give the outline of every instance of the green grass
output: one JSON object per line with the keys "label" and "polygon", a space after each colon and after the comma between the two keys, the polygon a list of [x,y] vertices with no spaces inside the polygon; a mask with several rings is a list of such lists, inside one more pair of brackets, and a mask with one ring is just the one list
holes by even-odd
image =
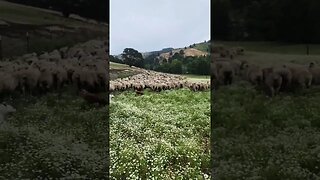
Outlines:
{"label": "green grass", "polygon": [[117,63],[113,62],[110,62],[110,69],[127,69],[130,67],[128,65],[124,64]]}
{"label": "green grass", "polygon": [[241,46],[246,49],[244,56],[237,56],[236,59],[245,60],[251,63],[259,65],[263,67],[265,66],[280,65],[286,63],[292,63],[304,65],[308,65],[311,62],[315,62],[320,65],[320,45],[311,45],[311,54],[309,55],[304,54],[301,50],[303,47],[303,45],[291,44],[284,44],[273,42],[241,42],[219,41],[215,41],[215,45],[223,44],[227,47],[232,47]]}
{"label": "green grass", "polygon": [[43,25],[50,24],[56,24],[69,26],[73,27],[76,26],[80,27],[85,26],[89,26],[86,23],[68,18],[65,18],[60,15],[57,14],[57,12],[54,13],[50,11],[43,9],[17,4],[0,0],[0,19],[10,22],[21,24]]}
{"label": "green grass", "polygon": [[211,43],[198,43],[200,44],[196,44],[196,46],[194,48],[201,51],[206,52],[207,52],[208,47],[209,49],[209,44]]}
{"label": "green grass", "polygon": [[[52,11],[8,2],[0,0],[0,19],[7,22],[9,26],[0,26],[0,32],[2,35],[2,50],[4,58],[10,58],[14,56],[18,56],[33,52],[40,53],[44,51],[49,51],[66,46],[70,46],[77,43],[99,38],[106,38],[108,33],[108,27],[103,25],[95,25],[69,18],[65,18]],[[29,52],[27,50],[26,32],[29,32],[30,39],[29,42]],[[47,27],[56,27],[50,32]]]}
{"label": "green grass", "polygon": [[[268,53],[289,54],[302,55],[306,55],[306,45],[304,44],[299,44],[283,43],[277,42],[251,41],[253,42],[247,41],[237,41],[239,42],[231,41],[214,41],[214,45],[220,45],[222,44],[227,47],[232,47],[239,46],[243,47],[248,51],[252,51]],[[320,55],[320,45],[318,44],[314,44],[310,45],[310,55]]]}
{"label": "green grass", "polygon": [[214,93],[214,112],[213,116],[214,126],[212,130],[214,141],[213,149],[214,155],[213,173],[215,179],[320,179],[320,171],[318,167],[320,166],[319,156],[320,124],[319,122],[320,114],[318,102],[320,101],[319,87],[314,87],[309,90],[295,94],[282,94],[271,99],[266,97],[263,93],[254,89],[245,83],[241,83],[228,87],[223,87]]}
{"label": "green grass", "polygon": [[209,144],[210,120],[210,111],[209,92],[192,92],[188,90],[176,90],[172,91],[166,91],[159,93],[147,92],[142,96],[136,96],[131,92],[122,93],[115,96],[110,107],[110,135],[111,172],[111,176],[115,179],[126,178],[135,179],[139,178],[160,179],[202,179],[204,174],[209,174],[210,163]]}
{"label": "green grass", "polygon": [[100,178],[98,179],[106,178],[106,168],[107,148],[106,143],[108,127],[107,120],[107,107],[97,108],[86,104],[83,100],[76,96],[64,94],[59,99],[55,93],[51,93],[41,97],[18,97],[13,100],[7,99],[5,100],[17,108],[17,112],[9,117],[7,123],[0,125],[0,179],[30,179],[57,178],[68,177],[72,179],[79,178]]}
{"label": "green grass", "polygon": [[190,75],[192,74],[185,75],[185,74],[182,76],[186,76],[188,80],[197,82],[200,81],[207,82],[205,81],[210,81],[210,76],[198,75]]}
{"label": "green grass", "polygon": [[[269,98],[260,90],[254,89],[248,82],[238,81],[230,86],[221,86],[221,88],[214,92],[213,100],[214,110],[213,117],[214,127],[212,130],[213,137],[215,137],[212,149],[214,149],[213,168],[214,179],[285,179],[289,180],[302,179],[320,179],[320,161],[318,157],[320,152],[319,142],[320,138],[320,125],[319,121],[320,117],[319,105],[320,97],[320,87],[313,86],[311,89],[293,93],[282,93],[274,98]],[[311,55],[308,56],[303,54],[303,45],[297,45],[282,44],[273,42],[221,42],[229,47],[242,46],[247,50],[244,56],[237,56],[238,59],[242,59],[263,66],[269,66],[287,63],[307,64],[312,61],[319,62],[320,57],[318,53],[315,49],[318,45],[311,46]]]}
{"label": "green grass", "polygon": [[315,62],[319,64],[320,64],[320,55],[308,55],[310,56],[305,55],[287,54],[272,53],[256,52],[246,52],[246,56],[237,56],[237,59],[241,60],[245,60],[251,63],[257,64],[263,66],[269,66],[283,64],[288,63],[292,63],[304,65],[308,65],[311,62]]}
{"label": "green grass", "polygon": [[33,36],[30,38],[29,45],[29,52],[27,50],[27,44],[25,40],[20,38],[15,38],[11,37],[3,36],[3,49],[3,56],[6,57],[14,57],[33,52],[40,54],[43,52],[50,52],[56,49],[58,49],[66,46],[71,47],[78,43],[82,43],[92,39],[97,39],[95,38],[103,37],[103,33],[98,33],[94,34],[90,33],[85,33],[78,32],[74,33],[67,33],[63,35],[59,35],[59,37],[55,37],[51,38],[43,36]]}

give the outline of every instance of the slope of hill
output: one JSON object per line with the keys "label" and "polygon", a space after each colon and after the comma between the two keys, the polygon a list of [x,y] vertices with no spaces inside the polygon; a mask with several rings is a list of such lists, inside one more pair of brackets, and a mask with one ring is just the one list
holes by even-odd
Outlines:
{"label": "slope of hill", "polygon": [[195,47],[194,48],[201,51],[205,52],[209,52],[209,47],[210,43],[208,42],[204,42],[196,44],[195,43]]}
{"label": "slope of hill", "polygon": [[[38,8],[22,5],[0,0],[0,34],[2,37],[2,47],[3,57],[8,57],[17,56],[31,52],[39,53],[43,51],[50,51],[65,46],[69,46],[81,42],[87,41],[91,39],[102,38],[106,38],[108,34],[108,26],[101,24],[94,24],[70,18],[64,18],[59,12]],[[29,37],[29,48],[26,35],[28,31]]]}
{"label": "slope of hill", "polygon": [[156,55],[169,52],[175,49],[173,48],[165,48],[159,51],[154,51],[142,53],[143,57],[145,58],[152,55]]}
{"label": "slope of hill", "polygon": [[[182,49],[184,53],[184,57],[192,56],[193,57],[204,56],[208,55],[208,52],[203,51],[193,48],[189,48],[183,49],[185,48],[178,48],[180,49],[175,49],[170,52],[160,54],[160,58],[161,57],[165,59],[170,59],[168,58],[172,56],[176,53],[179,53]],[[169,54],[172,52],[172,55]]]}

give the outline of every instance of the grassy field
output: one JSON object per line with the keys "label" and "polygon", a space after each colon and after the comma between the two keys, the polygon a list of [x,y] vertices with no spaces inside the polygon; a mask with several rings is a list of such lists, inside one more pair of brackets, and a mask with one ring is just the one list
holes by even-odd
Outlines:
{"label": "grassy field", "polygon": [[[214,155],[213,172],[214,179],[305,179],[320,179],[320,171],[319,148],[320,128],[320,111],[318,103],[320,99],[320,87],[314,86],[310,89],[294,93],[283,93],[273,98],[268,98],[262,91],[258,91],[245,81],[239,81],[232,85],[223,87],[214,92],[214,112],[213,116],[214,128],[211,130],[214,138],[213,151]],[[315,61],[319,62],[319,56],[315,55],[307,56],[298,53],[295,45],[289,52],[275,52],[277,49],[272,42],[269,45],[257,43],[256,47],[252,44],[246,48],[253,51],[246,52],[245,56],[239,58],[247,59],[249,62],[264,66],[289,62],[303,64],[307,64],[311,61]],[[274,53],[262,52],[263,47]],[[238,44],[229,44],[236,47]]]}
{"label": "grassy field", "polygon": [[205,82],[210,81],[210,76],[195,75],[185,75],[185,74],[182,76],[186,76],[189,81],[196,81],[194,82],[200,81]]}
{"label": "grassy field", "polygon": [[[24,5],[9,2],[1,0],[0,1],[0,19],[5,21],[19,24],[42,25],[54,24],[59,25],[63,25],[73,27],[88,27],[88,23],[82,22],[74,19],[68,18],[64,18],[61,14],[60,12],[43,9]],[[91,24],[90,26],[94,27],[95,26],[99,26]]]}
{"label": "grassy field", "polygon": [[116,63],[114,62],[110,62],[110,68],[113,69],[129,69],[129,66],[125,64]]}
{"label": "grassy field", "polygon": [[[304,44],[294,44],[275,42],[265,42],[263,41],[259,42],[253,41],[255,42],[245,41],[237,41],[239,42],[231,41],[214,41],[214,45],[224,45],[227,47],[231,47],[240,46],[245,48],[246,50],[251,51],[261,52],[268,53],[274,53],[300,55],[306,55],[306,45]],[[320,44],[311,44],[309,45],[310,49],[310,55],[319,55],[320,53]]]}
{"label": "grassy field", "polygon": [[[62,17],[59,13],[48,10],[21,5],[0,0],[0,22],[4,22],[7,24],[0,24],[0,33],[2,36],[2,47],[3,57],[8,58],[21,55],[32,52],[40,53],[44,51],[51,51],[55,49],[76,44],[77,43],[86,41],[97,38],[106,38],[108,34],[108,26],[97,24],[92,24],[69,18]],[[29,32],[29,51],[27,48],[26,32]]]}
{"label": "grassy field", "polygon": [[207,50],[209,47],[209,43],[203,43],[205,42],[197,44],[196,45],[194,48],[204,52],[207,52]]}
{"label": "grassy field", "polygon": [[106,173],[107,163],[106,161],[108,149],[106,142],[108,129],[107,112],[107,107],[97,108],[88,104],[82,99],[70,93],[63,93],[60,98],[55,92],[41,97],[33,97],[29,96],[23,97],[16,97],[13,99],[5,98],[6,102],[13,105],[17,109],[16,113],[8,117],[6,123],[0,125],[0,179],[41,179],[45,178],[50,179],[64,178],[77,179],[92,178],[106,179]]}
{"label": "grassy field", "polygon": [[210,170],[209,138],[210,126],[210,111],[209,92],[193,92],[183,89],[184,90],[164,91],[160,93],[146,92],[144,96],[137,96],[132,92],[127,92],[116,95],[113,100],[110,106],[110,138],[111,172],[111,176],[115,179],[123,178],[128,179],[146,178],[151,179],[209,179],[208,175]]}

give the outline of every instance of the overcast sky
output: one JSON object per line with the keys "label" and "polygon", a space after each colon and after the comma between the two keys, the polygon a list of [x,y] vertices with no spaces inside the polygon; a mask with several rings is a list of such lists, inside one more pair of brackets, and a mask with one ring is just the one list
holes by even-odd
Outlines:
{"label": "overcast sky", "polygon": [[113,55],[121,54],[125,48],[130,47],[142,52],[158,50],[169,47],[178,48],[188,46],[188,45],[210,39],[210,0],[110,0],[110,11],[111,15],[110,22],[110,53]]}

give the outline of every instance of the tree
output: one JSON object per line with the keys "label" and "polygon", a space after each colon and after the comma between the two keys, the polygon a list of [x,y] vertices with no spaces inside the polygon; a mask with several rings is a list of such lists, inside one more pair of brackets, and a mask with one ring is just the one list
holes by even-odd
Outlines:
{"label": "tree", "polygon": [[121,55],[125,64],[129,65],[130,67],[132,66],[143,67],[143,61],[144,61],[141,53],[140,53],[136,50],[132,48],[125,48],[122,54]]}
{"label": "tree", "polygon": [[171,73],[178,74],[182,74],[182,62],[176,59],[174,59],[170,65],[170,69],[169,72]]}
{"label": "tree", "polygon": [[179,52],[180,55],[184,55],[184,51],[181,49]]}
{"label": "tree", "polygon": [[110,55],[109,56],[110,62],[120,63],[123,64],[123,61],[120,59],[114,56]]}

